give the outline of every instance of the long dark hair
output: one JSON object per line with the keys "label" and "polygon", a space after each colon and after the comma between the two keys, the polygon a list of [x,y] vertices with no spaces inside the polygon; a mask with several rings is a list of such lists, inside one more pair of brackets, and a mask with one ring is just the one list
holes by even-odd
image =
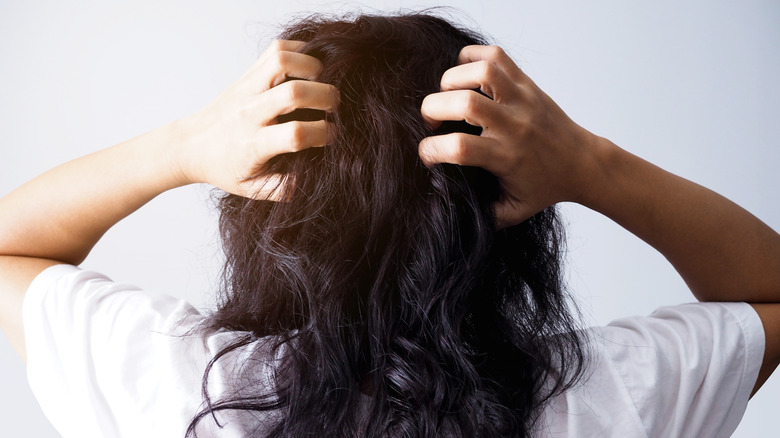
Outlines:
{"label": "long dark hair", "polygon": [[274,340],[270,350],[276,361],[268,385],[236,384],[242,388],[216,401],[206,391],[209,369],[204,376],[205,408],[191,421],[188,436],[203,417],[223,410],[266,411],[275,415],[258,435],[275,437],[426,436],[528,436],[542,404],[574,383],[584,364],[583,345],[561,279],[562,230],[553,207],[516,226],[497,231],[492,205],[500,196],[496,178],[482,169],[449,165],[424,166],[418,156],[418,143],[423,137],[452,130],[480,131],[464,123],[447,123],[434,133],[424,125],[419,111],[423,97],[438,90],[443,71],[455,65],[461,47],[486,42],[479,35],[427,13],[390,16],[359,15],[337,18],[309,17],[291,24],[280,37],[308,42],[302,51],[323,61],[324,68],[318,80],[335,85],[342,95],[338,112],[327,116],[337,128],[331,145],[275,158],[266,171],[289,176],[285,202],[257,201],[228,194],[220,199],[220,228],[226,256],[225,284],[218,310],[207,319],[206,333],[225,330],[241,332],[236,341],[219,352],[208,368],[227,353],[260,340]]}

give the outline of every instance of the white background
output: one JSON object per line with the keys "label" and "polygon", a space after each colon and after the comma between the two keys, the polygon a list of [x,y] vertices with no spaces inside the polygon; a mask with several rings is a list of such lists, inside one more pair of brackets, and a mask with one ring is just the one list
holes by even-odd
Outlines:
{"label": "white background", "polygon": [[[620,1],[579,2],[571,1],[448,2],[461,11],[453,13],[464,23],[488,33],[510,53],[521,67],[580,124],[666,169],[708,186],[747,208],[775,229],[780,228],[779,183],[780,3],[769,1],[714,2],[657,0],[643,3]],[[138,0],[126,2],[0,1],[0,196],[56,164],[116,143],[198,110],[243,73],[293,13],[412,9],[443,4],[436,1],[348,3],[324,7],[325,2],[277,1],[183,1]],[[209,188],[192,186],[164,194],[110,231],[83,265],[118,279],[183,297],[207,307],[221,261]],[[693,301],[693,296],[661,255],[606,219],[581,207],[568,205],[564,207],[570,228],[568,263],[570,287],[581,300],[587,324],[604,324],[616,317],[648,313],[658,306]],[[27,388],[24,368],[4,337],[0,335],[0,436],[56,437]],[[780,411],[780,377],[774,376],[750,403],[737,437],[776,436]]]}

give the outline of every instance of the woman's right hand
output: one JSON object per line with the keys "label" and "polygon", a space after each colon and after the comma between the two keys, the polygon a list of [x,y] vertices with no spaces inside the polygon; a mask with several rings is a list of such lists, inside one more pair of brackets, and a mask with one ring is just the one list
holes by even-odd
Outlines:
{"label": "woman's right hand", "polygon": [[[446,120],[463,120],[470,124],[482,127],[481,136],[457,133],[424,138],[418,147],[420,156],[425,164],[449,163],[482,167],[499,177],[501,196],[496,206],[497,226],[504,227],[519,223],[545,208],[560,201],[580,201],[591,181],[598,173],[594,152],[602,140],[576,124],[526,75],[522,72],[501,48],[493,46],[466,46],[459,54],[458,65],[445,72],[441,80],[441,92],[429,95],[424,99],[421,110],[424,119],[433,129]],[[476,93],[477,87],[489,97]]]}
{"label": "woman's right hand", "polygon": [[[759,388],[780,363],[780,235],[741,207],[712,191],[663,170],[590,133],[570,120],[557,105],[524,74],[500,48],[468,45],[460,52],[459,65],[444,73],[441,83],[442,92],[427,96],[422,105],[422,116],[434,128],[443,120],[462,120],[483,128],[480,136],[458,133],[424,138],[418,147],[421,158],[426,164],[449,163],[482,167],[498,177],[502,190],[496,209],[499,227],[516,224],[548,206],[560,201],[576,201],[607,216],[661,252],[672,264],[700,301],[745,301],[751,303],[761,319],[765,334],[764,356],[753,393]],[[489,98],[474,92],[479,87]]]}
{"label": "woman's right hand", "polygon": [[[276,40],[241,78],[202,110],[180,121],[181,146],[176,152],[183,183],[209,183],[233,194],[247,197],[276,199],[279,195],[274,191],[277,176],[254,177],[262,173],[267,162],[276,155],[326,145],[328,141],[328,121],[292,121],[278,124],[275,117],[303,108],[331,111],[337,107],[339,93],[333,85],[314,82],[323,65],[315,58],[298,52],[304,43],[299,41]],[[284,82],[289,78],[305,79]]]}

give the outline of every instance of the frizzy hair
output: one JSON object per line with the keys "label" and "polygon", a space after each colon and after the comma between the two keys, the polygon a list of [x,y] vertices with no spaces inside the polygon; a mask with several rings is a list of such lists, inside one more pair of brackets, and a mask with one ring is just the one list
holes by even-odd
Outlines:
{"label": "frizzy hair", "polygon": [[[418,156],[418,144],[423,137],[453,131],[480,132],[463,122],[446,123],[435,132],[426,127],[419,111],[424,96],[438,91],[442,74],[455,64],[462,46],[486,43],[480,36],[427,12],[389,16],[358,15],[336,18],[309,17],[290,24],[280,38],[306,41],[302,52],[320,59],[325,67],[317,79],[340,89],[340,108],[326,117],[336,128],[330,145],[276,157],[263,172],[286,175],[284,202],[258,201],[227,194],[220,201],[220,229],[226,256],[225,282],[218,309],[208,317],[205,332],[225,330],[244,333],[214,357],[202,381],[207,404],[189,425],[188,437],[203,417],[230,410],[277,413],[276,419],[256,434],[271,437],[317,437],[529,436],[544,402],[575,383],[585,364],[584,343],[561,279],[562,228],[552,206],[517,226],[496,231],[493,205],[500,195],[497,179],[483,169],[445,164],[425,167]],[[227,353],[261,339],[273,339],[273,353],[278,359],[270,387],[260,385],[213,400],[206,389],[211,366]]]}

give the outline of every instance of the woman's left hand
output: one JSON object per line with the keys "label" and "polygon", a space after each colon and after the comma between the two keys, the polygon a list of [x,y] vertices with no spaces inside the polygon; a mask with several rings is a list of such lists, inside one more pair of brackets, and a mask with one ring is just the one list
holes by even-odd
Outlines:
{"label": "woman's left hand", "polygon": [[[328,121],[295,121],[276,123],[277,116],[302,108],[332,111],[337,107],[339,93],[333,85],[314,82],[322,67],[321,62],[315,58],[298,52],[304,43],[299,41],[276,40],[241,78],[202,110],[180,122],[184,139],[177,153],[184,183],[204,182],[214,185],[228,192],[247,197],[277,199],[280,195],[275,192],[279,176],[261,175],[268,160],[277,155],[326,145],[328,141]],[[284,82],[289,78],[305,79]]]}

